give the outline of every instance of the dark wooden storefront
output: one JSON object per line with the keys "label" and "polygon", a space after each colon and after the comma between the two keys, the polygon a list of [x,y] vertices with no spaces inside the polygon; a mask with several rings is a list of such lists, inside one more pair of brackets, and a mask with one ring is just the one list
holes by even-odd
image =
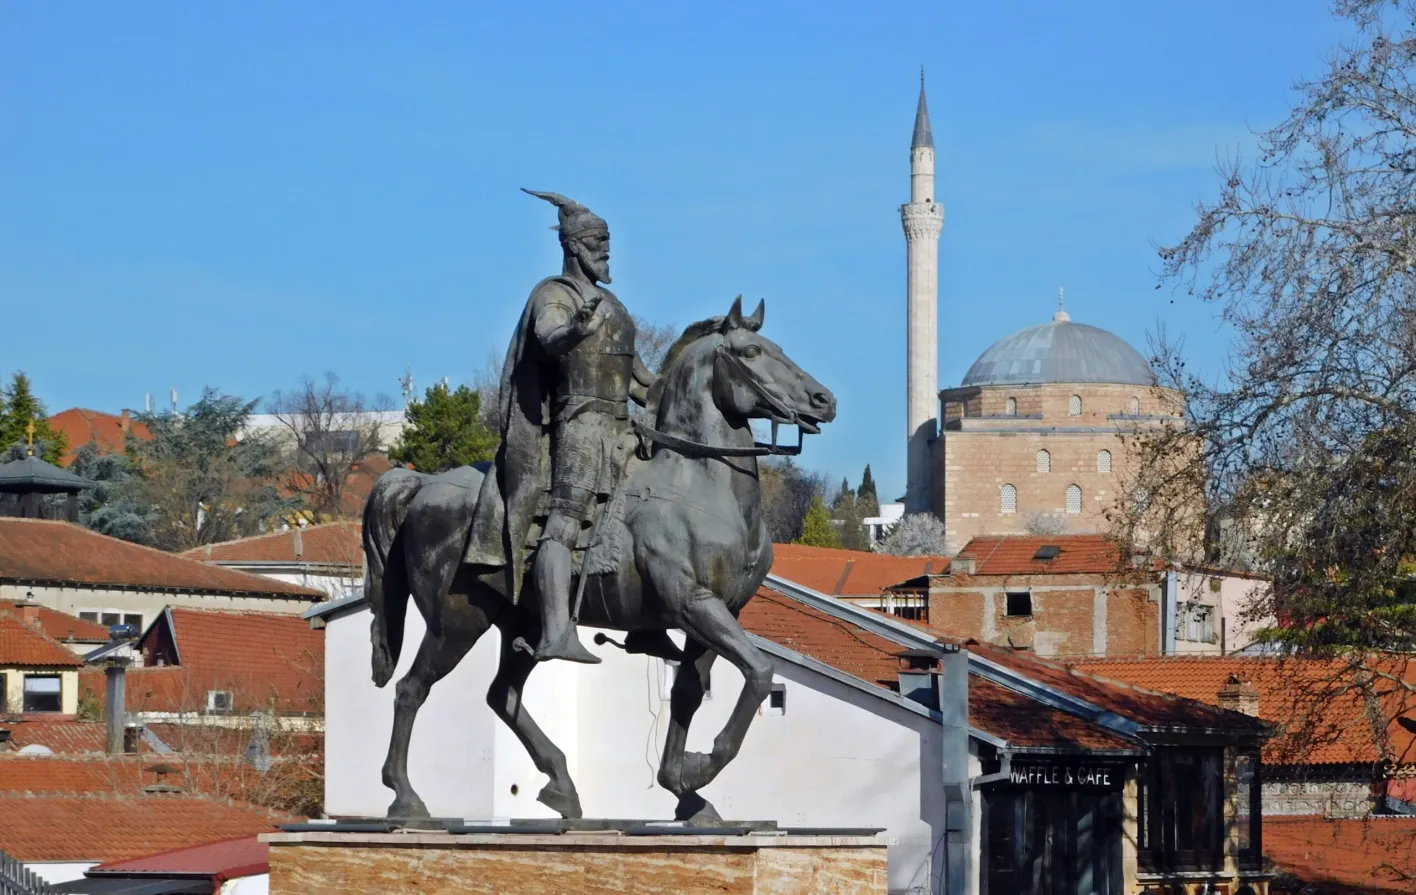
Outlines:
{"label": "dark wooden storefront", "polygon": [[985,789],[982,795],[982,892],[986,895],[1118,895],[1125,892],[1122,861],[1123,793],[1128,764],[1064,757],[1020,757],[1014,757],[1007,780]]}

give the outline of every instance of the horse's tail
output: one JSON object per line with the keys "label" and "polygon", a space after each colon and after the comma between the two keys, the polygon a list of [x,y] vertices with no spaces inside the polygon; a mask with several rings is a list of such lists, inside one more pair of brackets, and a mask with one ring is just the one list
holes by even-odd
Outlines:
{"label": "horse's tail", "polygon": [[373,682],[379,687],[385,686],[395,671],[401,651],[409,587],[400,533],[409,505],[422,486],[425,476],[414,471],[401,468],[392,470],[379,478],[365,506],[363,520],[363,540],[367,568],[365,577],[364,592],[372,611],[371,633]]}

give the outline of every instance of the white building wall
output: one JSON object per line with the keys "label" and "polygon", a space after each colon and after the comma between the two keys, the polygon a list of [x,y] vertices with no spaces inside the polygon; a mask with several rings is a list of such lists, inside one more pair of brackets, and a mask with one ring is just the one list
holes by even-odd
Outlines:
{"label": "white building wall", "polygon": [[254,596],[231,596],[187,592],[76,586],[52,586],[0,584],[0,600],[21,601],[31,594],[40,605],[72,615],[85,611],[116,611],[122,613],[141,613],[147,625],[167,606],[218,611],[252,611],[299,614],[316,604],[314,597]]}
{"label": "white building wall", "polygon": [[98,862],[38,862],[34,863],[25,863],[25,867],[51,884],[56,884],[74,881],[84,878],[84,872],[96,866]]}
{"label": "white building wall", "polygon": [[[703,793],[726,819],[775,820],[782,825],[878,827],[889,831],[892,892],[932,892],[930,860],[944,828],[939,725],[926,717],[797,665],[774,659],[777,682],[786,685],[786,712],[761,709],[738,758]],[[655,781],[669,718],[670,673],[661,660],[626,655],[612,646],[593,646],[593,630],[582,630],[582,641],[605,660],[599,667],[550,662],[529,680],[524,703],[548,735],[565,751],[587,817],[671,819],[676,800]],[[493,630],[449,677],[435,687],[414,728],[409,775],[433,815],[485,819],[555,817],[535,799],[545,781],[512,733],[495,719],[484,700],[499,650]],[[392,721],[393,683],[380,692],[369,681],[369,612],[362,610],[331,619],[326,631],[327,729],[326,811],[335,816],[381,816],[393,798],[379,778]],[[741,688],[742,677],[721,658],[713,668],[712,687],[690,730],[689,749],[708,752]],[[395,681],[407,670],[424,625],[411,608],[404,651]]]}

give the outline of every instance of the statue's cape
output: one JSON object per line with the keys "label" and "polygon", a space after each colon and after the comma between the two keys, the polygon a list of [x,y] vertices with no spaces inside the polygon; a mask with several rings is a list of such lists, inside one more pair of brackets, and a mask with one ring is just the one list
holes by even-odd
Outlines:
{"label": "statue's cape", "polygon": [[580,286],[565,276],[553,276],[541,281],[532,291],[509,346],[502,373],[499,413],[501,442],[496,457],[494,470],[482,482],[464,560],[470,564],[507,569],[507,598],[518,601],[527,558],[526,541],[534,517],[550,484],[551,381],[554,368],[535,338],[538,297],[544,288],[554,282],[566,288],[578,301],[583,297]]}

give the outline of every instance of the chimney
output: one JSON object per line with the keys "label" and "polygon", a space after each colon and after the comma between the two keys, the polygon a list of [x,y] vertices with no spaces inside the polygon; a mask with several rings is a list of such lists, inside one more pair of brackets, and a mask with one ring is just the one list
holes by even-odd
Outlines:
{"label": "chimney", "polygon": [[111,755],[125,754],[126,703],[126,670],[130,660],[124,657],[114,657],[107,660],[105,669],[106,681],[106,752]]}
{"label": "chimney", "polygon": [[120,422],[120,429],[125,435],[129,433],[131,428],[131,411],[125,408],[121,411]]}
{"label": "chimney", "polygon": [[40,625],[39,616],[39,612],[40,606],[36,603],[28,601],[20,605],[23,622],[30,627],[38,629]]}
{"label": "chimney", "polygon": [[295,528],[293,536],[293,545],[294,557],[297,562],[302,560],[303,554],[303,536],[301,528]]}
{"label": "chimney", "polygon": [[1238,673],[1231,673],[1223,687],[1218,691],[1218,703],[1221,708],[1242,713],[1254,717],[1259,716],[1259,694],[1253,682],[1243,679]]}

